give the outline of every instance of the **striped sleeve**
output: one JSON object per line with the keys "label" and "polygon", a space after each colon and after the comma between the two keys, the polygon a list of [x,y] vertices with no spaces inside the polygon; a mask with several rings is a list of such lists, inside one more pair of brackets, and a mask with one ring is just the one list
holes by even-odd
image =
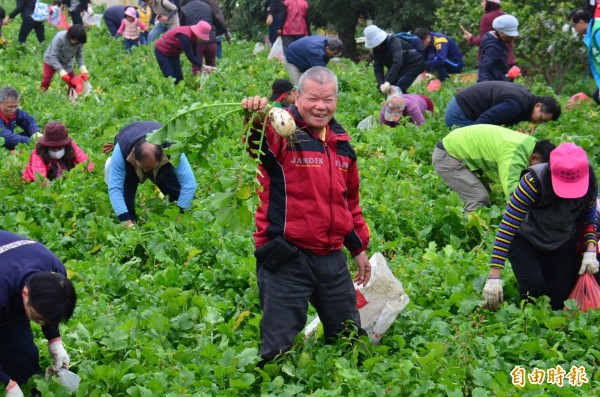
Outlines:
{"label": "striped sleeve", "polygon": [[520,180],[519,184],[511,196],[496,235],[492,253],[490,266],[502,269],[507,258],[507,255],[515,235],[525,217],[531,208],[538,200],[538,189],[537,182],[531,172],[527,172]]}
{"label": "striped sleeve", "polygon": [[597,189],[594,189],[596,196],[588,203],[586,205],[582,212],[581,212],[579,220],[582,226],[583,232],[583,240],[585,249],[587,249],[588,244],[592,243],[595,247],[598,239],[596,222],[597,216],[596,202],[597,198]]}

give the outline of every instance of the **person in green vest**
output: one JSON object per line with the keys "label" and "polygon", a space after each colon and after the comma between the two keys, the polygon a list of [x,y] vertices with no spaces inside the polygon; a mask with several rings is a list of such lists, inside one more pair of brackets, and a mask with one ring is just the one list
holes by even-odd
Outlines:
{"label": "person in green vest", "polygon": [[583,37],[583,43],[587,46],[590,69],[596,83],[597,87],[592,96],[592,97],[597,104],[600,104],[600,23],[597,18],[595,19],[590,11],[584,8],[576,8],[568,15],[568,19],[572,27],[579,35]]}
{"label": "person in green vest", "polygon": [[456,129],[452,131],[438,143],[432,155],[432,161],[434,168],[449,188],[457,192],[464,204],[465,212],[471,212],[478,208],[490,205],[489,193],[485,183],[479,178],[484,177],[489,181],[501,183],[507,202],[518,184],[521,172],[529,166],[548,161],[550,153],[556,146],[548,140],[537,141],[534,137],[502,127],[494,125],[479,124]]}

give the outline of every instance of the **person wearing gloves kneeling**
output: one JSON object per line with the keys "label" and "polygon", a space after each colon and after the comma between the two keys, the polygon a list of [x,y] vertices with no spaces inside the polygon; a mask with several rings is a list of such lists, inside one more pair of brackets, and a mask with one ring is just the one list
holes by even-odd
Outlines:
{"label": "person wearing gloves kneeling", "polygon": [[68,278],[64,265],[53,253],[39,243],[6,231],[0,231],[0,381],[6,389],[6,397],[23,397],[20,385],[25,384],[31,376],[42,373],[39,363],[39,353],[29,321],[37,322],[42,328],[43,333],[48,341],[48,348],[52,362],[50,372],[54,373],[69,367],[70,360],[60,337],[59,323],[67,320],[72,316],[76,302],[76,293],[72,283]]}
{"label": "person wearing gloves kneeling", "polygon": [[84,27],[80,25],[73,25],[66,31],[61,31],[56,34],[44,55],[43,74],[43,78],[40,86],[40,90],[45,91],[49,88],[53,76],[55,72],[59,73],[61,78],[67,85],[69,89],[76,87],[71,81],[75,76],[74,70],[74,60],[75,58],[79,66],[81,79],[85,81],[89,80],[89,75],[84,60],[83,47],[87,40],[87,35]]}
{"label": "person wearing gloves kneeling", "polygon": [[[488,279],[483,290],[483,296],[489,309],[494,310],[498,309],[503,299],[503,284],[500,274],[507,258],[510,262],[518,283],[520,295],[524,298],[549,296],[553,311],[562,309],[579,276],[587,272],[593,274],[598,272],[599,266],[596,256],[597,231],[595,226],[598,189],[595,174],[583,149],[571,143],[563,143],[551,152],[549,163],[542,163],[530,167],[525,171],[507,206],[497,233],[491,259],[491,267]],[[581,236],[583,240],[583,257],[579,265],[579,243]]]}
{"label": "person wearing gloves kneeling", "polygon": [[[385,94],[389,93],[392,86],[398,86],[404,94],[418,76],[425,71],[425,60],[421,53],[414,49],[410,43],[392,34],[388,35],[385,31],[374,25],[369,25],[364,29],[365,39],[365,48],[373,50],[373,67],[378,86],[381,92]],[[387,70],[384,75],[384,66]]]}

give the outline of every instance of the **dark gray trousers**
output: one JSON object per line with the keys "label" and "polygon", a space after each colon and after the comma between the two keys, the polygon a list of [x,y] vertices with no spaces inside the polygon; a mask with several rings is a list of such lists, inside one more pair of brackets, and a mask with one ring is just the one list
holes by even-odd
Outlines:
{"label": "dark gray trousers", "polygon": [[260,326],[262,342],[260,353],[267,361],[292,348],[295,336],[306,326],[308,305],[309,301],[315,308],[322,322],[326,339],[330,340],[346,328],[346,321],[350,320],[360,327],[360,319],[356,303],[356,294],[344,254],[341,250],[325,256],[318,256],[301,249],[300,254],[272,271],[265,269],[261,263],[257,261],[257,275],[261,304],[263,315]]}

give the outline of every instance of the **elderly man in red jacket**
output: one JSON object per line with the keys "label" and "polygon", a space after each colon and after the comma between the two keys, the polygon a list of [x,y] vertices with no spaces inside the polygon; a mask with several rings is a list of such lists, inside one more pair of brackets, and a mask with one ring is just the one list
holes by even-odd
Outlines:
{"label": "elderly man in red jacket", "polygon": [[[370,265],[366,252],[369,241],[369,232],[359,204],[359,180],[356,154],[349,142],[350,136],[333,118],[338,103],[337,77],[326,67],[313,67],[305,72],[300,79],[296,105],[288,110],[298,127],[291,138],[284,138],[277,134],[271,124],[267,125],[261,151],[259,180],[263,188],[259,195],[261,202],[255,215],[257,229],[254,235],[257,263],[257,275],[262,311],[261,330],[263,363],[290,349],[296,336],[306,325],[308,302],[314,306],[324,326],[325,337],[329,341],[346,329],[348,320],[360,327],[355,291],[342,248],[345,246],[356,261],[358,273],[354,281],[365,286],[370,278]],[[242,107],[250,111],[262,111],[269,100],[255,96],[242,100]],[[258,121],[253,127],[257,138],[263,126]]]}

